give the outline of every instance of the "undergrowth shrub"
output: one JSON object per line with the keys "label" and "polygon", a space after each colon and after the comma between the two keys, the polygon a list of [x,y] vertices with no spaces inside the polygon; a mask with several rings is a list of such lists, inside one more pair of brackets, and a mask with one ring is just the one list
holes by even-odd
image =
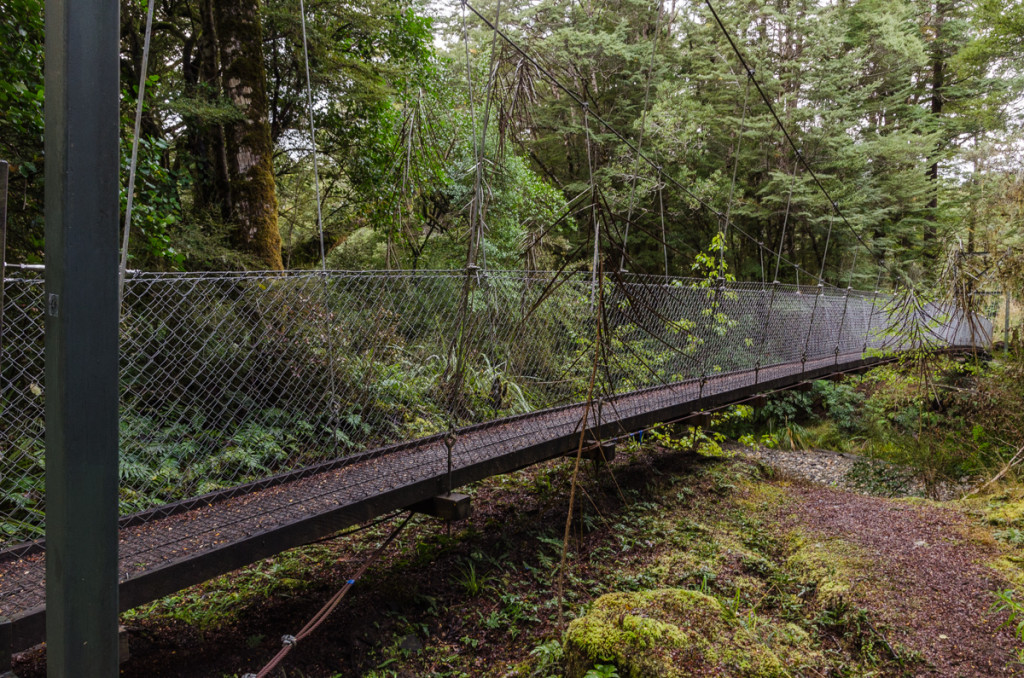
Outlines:
{"label": "undergrowth shrub", "polygon": [[[772,396],[739,433],[755,440],[762,435],[773,436],[783,448],[822,448],[857,454],[918,469],[927,483],[993,473],[1010,460],[1024,436],[1024,356],[1009,355],[998,360],[930,355],[876,368],[862,376],[848,377],[839,382],[816,381],[811,392],[786,391]],[[1016,478],[1012,469],[1008,478]]]}

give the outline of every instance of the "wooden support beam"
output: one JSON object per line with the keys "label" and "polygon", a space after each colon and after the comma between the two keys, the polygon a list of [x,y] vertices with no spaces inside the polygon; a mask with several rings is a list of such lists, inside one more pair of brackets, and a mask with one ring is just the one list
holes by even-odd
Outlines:
{"label": "wooden support beam", "polygon": [[451,493],[443,495],[439,495],[412,505],[408,507],[412,511],[440,519],[449,522],[467,519],[472,513],[471,499],[468,495],[457,493]]}
{"label": "wooden support beam", "polygon": [[810,392],[813,388],[813,382],[809,381],[804,381],[794,386],[792,390],[800,392]]}
{"label": "wooden support beam", "polygon": [[128,662],[130,658],[129,630],[123,626],[119,626],[118,634],[119,644],[119,664],[123,665]]}
{"label": "wooden support beam", "polygon": [[756,409],[760,409],[766,406],[767,402],[767,397],[764,395],[757,395],[750,399],[747,404]]}
{"label": "wooden support beam", "polygon": [[567,452],[565,456],[570,457],[575,457],[579,451],[582,459],[598,462],[610,462],[614,460],[616,455],[616,442],[608,441],[585,440],[582,451],[574,450]]}
{"label": "wooden support beam", "polygon": [[704,429],[708,429],[711,425],[712,421],[712,416],[711,412],[706,411],[702,411],[696,413],[687,421],[688,425]]}
{"label": "wooden support beam", "polygon": [[[8,623],[0,624],[0,678],[15,678],[14,673],[10,670],[12,665],[12,653],[13,649],[12,626]],[[5,623],[8,620],[0,618]]]}

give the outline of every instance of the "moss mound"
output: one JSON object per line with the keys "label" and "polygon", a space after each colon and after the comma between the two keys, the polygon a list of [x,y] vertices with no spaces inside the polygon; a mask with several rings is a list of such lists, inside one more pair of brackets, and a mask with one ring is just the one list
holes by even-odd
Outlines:
{"label": "moss mound", "polygon": [[660,589],[633,593],[614,593],[603,596],[596,601],[587,615],[575,620],[569,626],[564,641],[568,678],[580,678],[597,663],[615,664],[623,678],[676,678],[713,675],[767,678],[792,675],[789,670],[815,662],[807,634],[794,625],[781,626],[751,613],[739,619],[715,599],[695,591],[676,589]]}
{"label": "moss mound", "polygon": [[816,589],[816,599],[821,606],[826,607],[837,605],[848,596],[858,578],[855,573],[863,569],[862,558],[856,549],[850,543],[835,539],[813,541],[798,533],[791,533],[790,538],[793,551],[787,562],[788,569],[809,584],[813,584]]}

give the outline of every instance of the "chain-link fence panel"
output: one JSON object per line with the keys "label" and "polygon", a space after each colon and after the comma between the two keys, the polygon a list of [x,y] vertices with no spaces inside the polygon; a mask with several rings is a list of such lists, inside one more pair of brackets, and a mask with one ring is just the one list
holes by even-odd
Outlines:
{"label": "chain-link fence panel", "polygon": [[15,279],[6,281],[3,303],[3,335],[0,339],[0,457],[0,533],[3,539],[3,546],[42,536],[44,531],[45,503],[45,465],[44,442],[45,425],[44,374],[44,282],[41,276],[27,272]]}

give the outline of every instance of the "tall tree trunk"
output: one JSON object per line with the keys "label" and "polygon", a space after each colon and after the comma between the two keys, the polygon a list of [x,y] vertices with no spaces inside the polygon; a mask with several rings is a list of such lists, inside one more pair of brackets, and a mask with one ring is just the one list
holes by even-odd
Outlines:
{"label": "tall tree trunk", "polygon": [[273,146],[269,121],[265,69],[262,50],[262,29],[259,10],[259,0],[217,0],[213,3],[222,81],[225,94],[242,112],[245,119],[224,127],[230,201],[227,212],[229,220],[234,227],[233,238],[236,246],[248,252],[269,269],[279,270],[283,269],[275,187],[272,165]]}
{"label": "tall tree trunk", "polygon": [[[231,194],[227,158],[225,124],[221,122],[211,122],[200,116],[186,114],[187,130],[187,144],[195,163],[193,196],[197,210],[215,213],[225,222],[230,221]],[[216,25],[212,0],[200,0],[199,6],[201,30],[185,45],[182,62],[187,96],[206,101],[212,106],[218,105],[223,90]]]}
{"label": "tall tree trunk", "polygon": [[[943,114],[944,93],[946,73],[946,54],[943,31],[946,15],[949,10],[949,3],[944,0],[937,0],[933,19],[934,25],[934,34],[931,52],[931,87],[930,112],[938,125],[938,118]],[[941,151],[941,146],[937,146],[934,151],[936,156],[927,171],[931,186],[930,197],[928,205],[930,212],[929,219],[924,228],[924,245],[926,253],[930,253],[934,246],[937,234],[939,177],[939,164],[938,155]]]}

